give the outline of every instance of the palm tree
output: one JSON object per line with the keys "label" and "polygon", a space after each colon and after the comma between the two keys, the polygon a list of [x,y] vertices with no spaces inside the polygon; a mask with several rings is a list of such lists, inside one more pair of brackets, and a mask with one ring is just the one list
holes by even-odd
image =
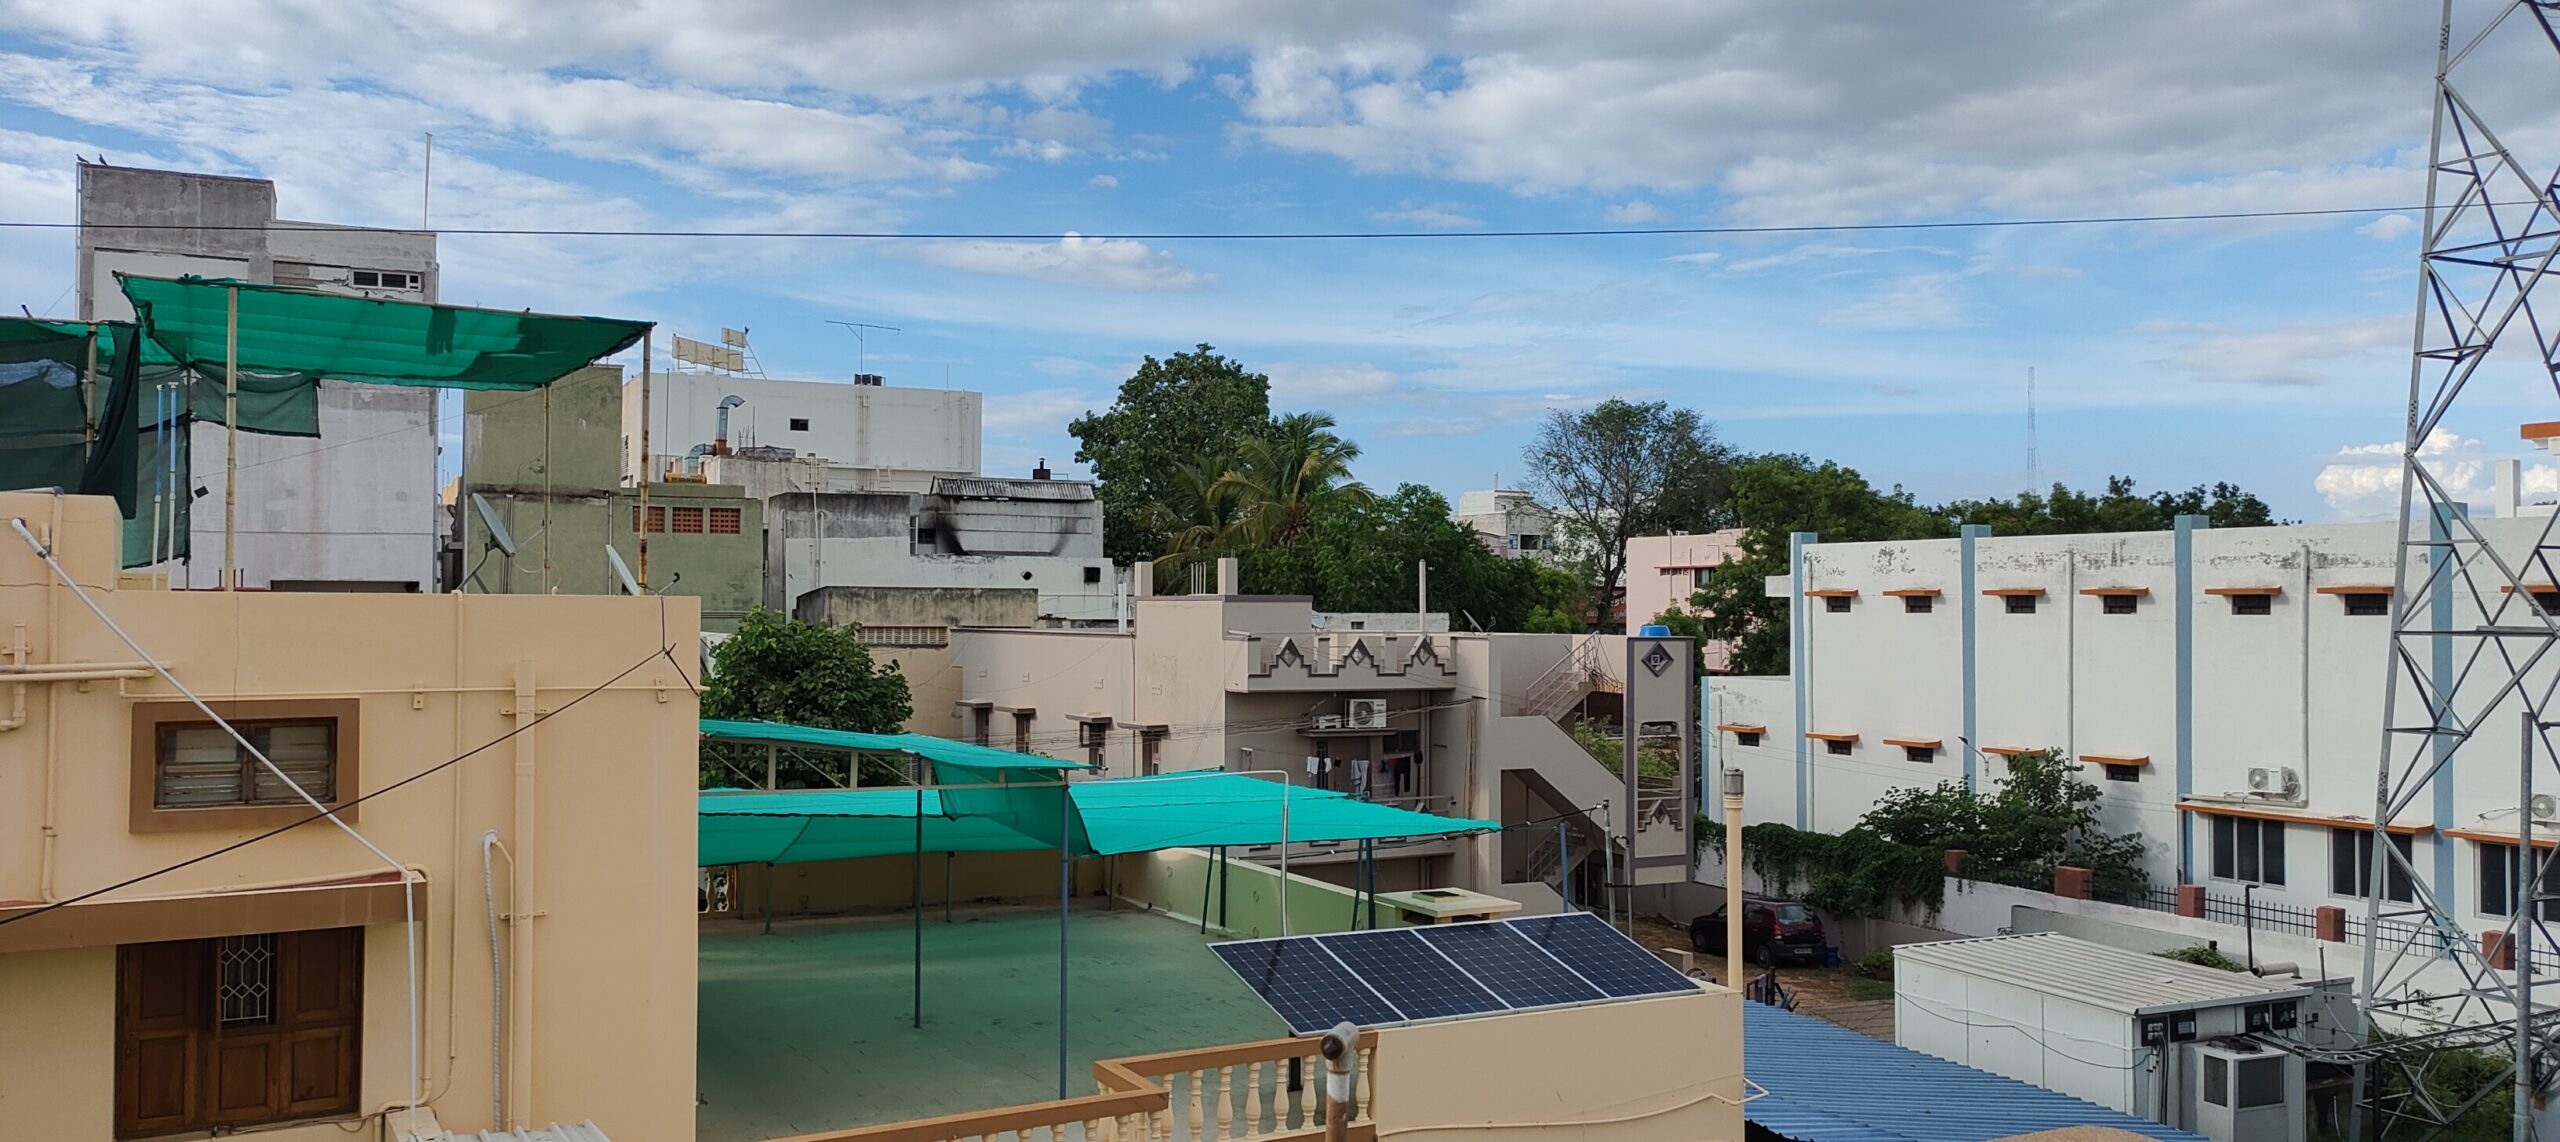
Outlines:
{"label": "palm tree", "polygon": [[1288,546],[1307,535],[1317,514],[1326,506],[1362,506],[1372,499],[1369,489],[1350,478],[1350,462],[1360,456],[1360,447],[1332,432],[1336,422],[1328,413],[1295,413],[1275,418],[1264,433],[1241,443],[1234,467],[1217,482],[1237,502],[1242,537],[1256,546]]}
{"label": "palm tree", "polygon": [[1228,483],[1229,459],[1213,453],[1174,466],[1171,481],[1164,495],[1141,510],[1142,525],[1168,537],[1165,550],[1155,559],[1159,574],[1167,573],[1202,554],[1233,546],[1243,538],[1244,506]]}

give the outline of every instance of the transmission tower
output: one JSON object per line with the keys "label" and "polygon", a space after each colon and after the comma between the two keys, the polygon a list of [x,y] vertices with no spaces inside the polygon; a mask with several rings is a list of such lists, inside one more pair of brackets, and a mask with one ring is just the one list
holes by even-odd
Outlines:
{"label": "transmission tower", "polygon": [[[2552,938],[2539,914],[2559,899],[2539,888],[2547,853],[2530,845],[2532,831],[2560,831],[2533,819],[2534,788],[2560,793],[2560,755],[2551,732],[2560,713],[2560,608],[2535,596],[2553,591],[2553,518],[2477,523],[2438,469],[2449,459],[2429,450],[2465,390],[2488,387],[2533,353],[2532,385],[2560,385],[2560,297],[2535,297],[2560,250],[2559,154],[2519,156],[2478,108],[2560,72],[2560,0],[2506,0],[2477,6],[2482,22],[2456,27],[2453,0],[2445,0],[2437,47],[2429,164],[2404,447],[2393,616],[2363,927],[2362,1006],[2370,1033],[2357,1061],[2357,1107],[2388,1138],[2429,1138],[2480,1105],[2513,1106],[2516,1139],[2532,1137],[2534,1109],[2560,1068],[2560,1009],[2532,995],[2532,972],[2551,970]],[[2398,847],[2393,822],[2451,825],[2455,773],[2476,789],[2518,790],[2512,810],[2527,868],[2508,872],[2511,917],[2483,922],[2514,951],[2514,971],[2502,966],[2450,906],[2453,838],[2437,835],[2425,846],[2428,868]],[[2492,1051],[2515,1062],[2496,1077],[2446,1065],[2452,1048]],[[2545,134],[2549,102],[2520,105],[2519,139]]]}

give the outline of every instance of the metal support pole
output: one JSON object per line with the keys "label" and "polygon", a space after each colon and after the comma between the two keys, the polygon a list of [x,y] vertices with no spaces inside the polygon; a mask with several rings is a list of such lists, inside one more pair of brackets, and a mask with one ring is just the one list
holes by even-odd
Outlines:
{"label": "metal support pole", "polygon": [[1218,925],[1223,929],[1228,928],[1228,909],[1230,877],[1227,847],[1222,845],[1217,850],[1219,893]]}
{"label": "metal support pole", "polygon": [[913,975],[913,1010],[912,1027],[921,1028],[921,958],[923,925],[921,908],[922,862],[922,848],[924,836],[924,787],[917,786],[915,796],[915,844],[911,860],[911,914],[913,933],[912,965]]}
{"label": "metal support pole", "polygon": [[1060,779],[1061,818],[1059,901],[1059,968],[1058,1055],[1057,1098],[1068,1098],[1069,1001],[1068,976],[1069,935],[1068,924],[1072,869],[1072,800],[1068,793],[1066,777]]}
{"label": "metal support pole", "polygon": [[1558,891],[1568,909],[1573,908],[1574,898],[1570,881],[1570,843],[1569,824],[1560,818],[1556,824],[1557,837]]}
{"label": "metal support pole", "polygon": [[1209,908],[1212,889],[1216,881],[1219,868],[1217,853],[1212,853],[1209,860],[1204,861],[1203,901],[1199,929],[1204,935],[1209,922]]}
{"label": "metal support pole", "polygon": [[650,455],[651,435],[651,344],[653,333],[646,333],[642,340],[641,416],[636,531],[637,539],[637,576],[642,593],[650,591],[649,568],[649,487],[653,473],[654,463]]}
{"label": "metal support pole", "polygon": [[774,892],[773,874],[774,866],[772,862],[765,862],[766,874],[763,896],[763,935],[772,934],[772,899]]}
{"label": "metal support pole", "polygon": [[2541,867],[2533,846],[2533,784],[2537,719],[2532,709],[2521,711],[2516,888],[2511,894],[2516,904],[2509,933],[2514,966],[2517,1007],[2512,1129],[2515,1142],[2530,1142],[2534,1134],[2532,1107],[2535,1085],[2532,1034],[2532,934],[2538,914]]}
{"label": "metal support pole", "polygon": [[1738,768],[1727,768],[1723,780],[1723,798],[1726,838],[1725,850],[1726,952],[1726,987],[1734,986],[1741,978],[1740,966],[1743,961],[1743,917],[1742,864],[1744,789],[1744,773]]}
{"label": "metal support pole", "polygon": [[[221,590],[234,590],[236,493],[238,425],[238,289],[227,287],[225,397],[226,461],[224,517],[224,555]],[[137,338],[136,352],[141,351]]]}
{"label": "metal support pole", "polygon": [[[768,742],[766,749],[766,759],[764,781],[764,788],[768,791],[778,790],[778,746]],[[855,767],[858,773],[858,762]]]}

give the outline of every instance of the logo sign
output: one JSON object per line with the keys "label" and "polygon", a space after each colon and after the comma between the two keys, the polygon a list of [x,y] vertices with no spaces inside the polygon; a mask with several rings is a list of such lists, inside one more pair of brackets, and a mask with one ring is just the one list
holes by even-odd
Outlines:
{"label": "logo sign", "polygon": [[1675,662],[1674,655],[1659,643],[1654,643],[1638,660],[1651,674],[1658,677]]}

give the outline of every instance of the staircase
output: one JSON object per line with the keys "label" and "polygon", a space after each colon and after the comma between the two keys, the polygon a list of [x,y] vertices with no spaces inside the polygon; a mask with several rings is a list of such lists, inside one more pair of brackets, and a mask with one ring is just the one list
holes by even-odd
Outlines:
{"label": "staircase", "polygon": [[1597,639],[1577,639],[1574,649],[1532,682],[1523,693],[1521,715],[1541,718],[1561,723],[1587,695],[1615,682],[1601,670]]}

